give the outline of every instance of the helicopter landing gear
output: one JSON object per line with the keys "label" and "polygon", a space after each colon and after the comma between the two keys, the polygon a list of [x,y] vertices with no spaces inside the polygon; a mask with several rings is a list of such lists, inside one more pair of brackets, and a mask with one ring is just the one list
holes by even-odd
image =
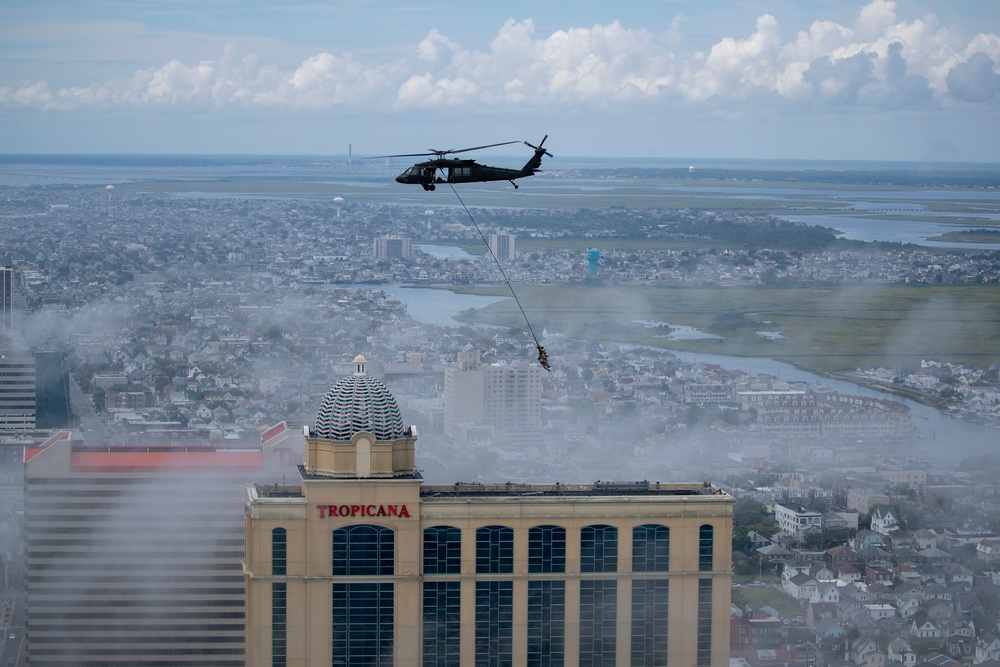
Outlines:
{"label": "helicopter landing gear", "polygon": [[509,182],[513,185],[514,189],[518,189],[519,188],[518,184],[517,184],[512,180]]}
{"label": "helicopter landing gear", "polygon": [[433,191],[437,188],[436,187],[433,183],[425,183],[421,185],[425,191]]}

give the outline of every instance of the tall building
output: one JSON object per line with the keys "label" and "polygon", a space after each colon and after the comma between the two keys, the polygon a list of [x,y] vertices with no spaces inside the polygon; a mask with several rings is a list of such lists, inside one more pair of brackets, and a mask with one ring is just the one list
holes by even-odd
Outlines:
{"label": "tall building", "polygon": [[0,356],[0,430],[13,431],[33,430],[35,426],[35,414],[36,372],[34,355],[30,351],[6,356]]}
{"label": "tall building", "polygon": [[0,267],[0,337],[9,337],[12,332],[13,323],[12,319],[13,299],[13,269],[10,267]]}
{"label": "tall building", "polygon": [[364,357],[357,357],[354,374],[338,381],[324,397],[314,426],[305,428],[305,461],[295,485],[250,485],[245,512],[246,536],[247,666],[392,665],[651,665],[728,666],[731,566],[732,497],[705,483],[606,482],[562,485],[481,484],[425,485],[413,464],[417,432],[403,423],[396,401],[381,382],[366,374]]}
{"label": "tall building", "polygon": [[536,445],[541,427],[541,369],[536,363],[518,362],[510,364],[482,364],[479,350],[467,347],[459,353],[457,362],[445,369],[444,388],[445,434],[454,439],[462,437],[463,429],[486,427],[498,437],[520,445]]}
{"label": "tall building", "polygon": [[62,352],[40,351],[36,352],[24,352],[0,357],[0,430],[12,430],[21,431],[37,429],[57,429],[70,427],[72,419],[70,407],[68,366]]}
{"label": "tall building", "polygon": [[35,425],[37,429],[66,429],[72,426],[70,399],[69,369],[65,354],[57,351],[37,351],[34,356],[35,360]]}
{"label": "tall building", "polygon": [[405,259],[411,257],[411,240],[407,238],[379,237],[374,239],[373,246],[373,251],[375,259]]}
{"label": "tall building", "polygon": [[302,434],[281,423],[264,433],[259,447],[238,449],[211,447],[96,447],[74,441],[70,431],[59,432],[41,446],[24,449],[26,559],[28,590],[27,619],[27,651],[33,666],[60,667],[87,665],[145,667],[192,665],[211,667],[244,667],[245,619],[243,566],[244,541],[242,512],[248,480],[279,480],[301,460]]}
{"label": "tall building", "polygon": [[500,234],[492,233],[488,235],[489,248],[498,261],[508,261],[512,260],[516,257],[515,244],[515,235],[509,234]]}

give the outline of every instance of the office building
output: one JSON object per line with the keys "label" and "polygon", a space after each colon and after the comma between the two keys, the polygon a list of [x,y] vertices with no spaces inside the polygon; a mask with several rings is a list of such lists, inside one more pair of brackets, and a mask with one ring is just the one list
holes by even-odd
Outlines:
{"label": "office building", "polygon": [[13,320],[12,322],[13,299],[13,269],[10,267],[0,267],[0,338],[8,338],[12,335]]}
{"label": "office building", "polygon": [[70,408],[69,371],[65,356],[60,352],[40,351],[13,353],[8,356],[0,356],[0,431],[27,431],[37,429],[56,429],[69,428],[73,419]]}
{"label": "office building", "polygon": [[445,368],[444,386],[445,434],[455,440],[459,440],[470,430],[491,432],[496,438],[517,445],[538,445],[541,427],[541,369],[536,363],[518,362],[507,364],[482,364],[479,351],[468,346],[459,353],[456,363]]}
{"label": "office building", "polygon": [[282,423],[263,433],[259,447],[235,449],[215,447],[124,447],[88,446],[74,440],[70,431],[59,432],[39,447],[25,447],[24,472],[27,590],[27,652],[34,667],[197,665],[201,667],[244,667],[243,505],[250,480],[279,480],[301,461],[301,432]]}
{"label": "office building", "polygon": [[373,245],[374,259],[408,259],[411,255],[411,240],[407,238],[381,237],[374,239]]}
{"label": "office building", "polygon": [[34,355],[30,351],[0,356],[0,431],[26,431],[35,429],[35,414],[36,372]]}
{"label": "office building", "polygon": [[35,363],[35,428],[40,429],[65,429],[72,427],[72,417],[70,403],[70,391],[69,368],[65,354],[55,351],[39,351],[34,353]]}
{"label": "office building", "polygon": [[728,666],[731,565],[732,497],[705,483],[608,482],[545,485],[497,484],[425,485],[414,465],[417,430],[404,425],[395,399],[380,381],[366,374],[364,357],[357,357],[354,374],[339,380],[323,398],[314,426],[304,428],[305,462],[294,485],[252,484],[247,490],[246,523],[247,666],[392,665],[651,665]]}
{"label": "office building", "polygon": [[489,248],[496,259],[502,262],[512,260],[516,257],[515,242],[515,236],[511,234],[503,234],[491,233],[488,237]]}

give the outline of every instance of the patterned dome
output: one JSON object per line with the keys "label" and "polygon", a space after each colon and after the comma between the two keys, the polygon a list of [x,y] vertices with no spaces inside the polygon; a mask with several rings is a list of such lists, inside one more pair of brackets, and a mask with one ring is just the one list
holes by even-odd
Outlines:
{"label": "patterned dome", "polygon": [[395,399],[382,382],[366,374],[364,357],[360,355],[354,359],[355,371],[353,375],[342,378],[328,391],[321,404],[316,420],[314,436],[325,439],[347,441],[356,433],[363,431],[372,433],[377,440],[387,440],[405,437],[406,433],[399,408]]}

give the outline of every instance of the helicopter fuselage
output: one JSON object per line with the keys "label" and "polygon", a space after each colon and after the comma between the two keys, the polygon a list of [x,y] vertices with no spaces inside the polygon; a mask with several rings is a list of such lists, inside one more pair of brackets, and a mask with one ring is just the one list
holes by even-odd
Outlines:
{"label": "helicopter fuselage", "polygon": [[423,186],[425,190],[433,190],[435,184],[446,183],[463,183],[497,181],[510,181],[514,179],[532,175],[533,174],[522,169],[502,168],[482,165],[471,159],[453,159],[443,158],[417,163],[395,178],[400,184],[418,184]]}
{"label": "helicopter fuselage", "polygon": [[[495,144],[456,151],[431,151],[437,158],[415,164],[394,179],[400,184],[418,184],[428,191],[434,190],[439,183],[464,183],[498,181],[510,181],[516,190],[518,186],[513,180],[533,175],[539,170],[543,155],[551,155],[543,148],[547,134],[537,146],[523,142],[535,150],[533,155],[520,170],[482,165],[471,159],[451,158],[443,157],[446,153],[462,152],[507,144]],[[407,154],[387,157],[404,157],[414,154]]]}

